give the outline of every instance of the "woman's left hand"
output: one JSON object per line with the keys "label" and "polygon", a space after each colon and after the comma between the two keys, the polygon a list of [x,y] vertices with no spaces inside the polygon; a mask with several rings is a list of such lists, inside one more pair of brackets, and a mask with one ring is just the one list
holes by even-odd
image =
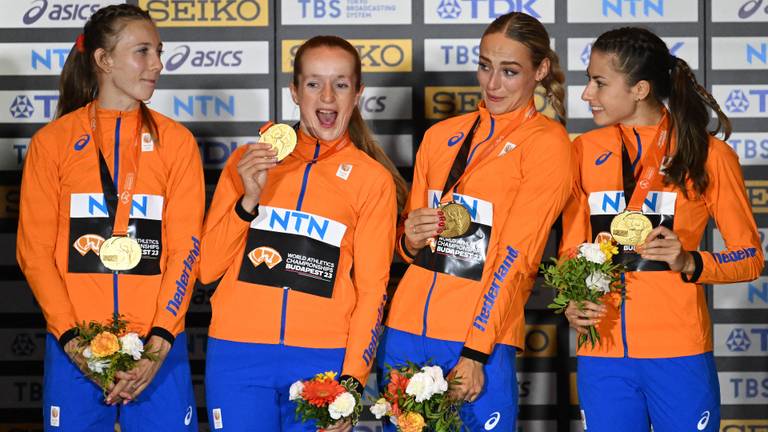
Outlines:
{"label": "woman's left hand", "polygon": [[456,400],[463,400],[471,403],[475,401],[483,389],[485,377],[484,378],[483,364],[475,360],[469,359],[465,357],[460,357],[458,362],[448,375],[448,380],[456,379],[460,382],[451,385],[449,391],[452,397]]}
{"label": "woman's left hand", "polygon": [[107,404],[118,395],[122,398],[124,404],[136,399],[148,386],[155,376],[162,364],[171,348],[171,344],[166,340],[158,336],[152,336],[146,344],[144,348],[146,352],[153,354],[157,356],[156,360],[143,359],[139,360],[134,368],[125,372],[119,372],[116,374],[117,382],[107,398]]}
{"label": "woman's left hand", "polygon": [[663,226],[660,226],[653,229],[649,234],[644,243],[636,247],[636,251],[645,259],[666,262],[669,266],[671,271],[691,274],[694,270],[694,263],[692,255],[684,249],[678,237],[674,232]]}
{"label": "woman's left hand", "polygon": [[347,420],[342,420],[335,423],[323,429],[318,429],[327,432],[348,432],[352,431],[352,424],[350,420],[346,419]]}

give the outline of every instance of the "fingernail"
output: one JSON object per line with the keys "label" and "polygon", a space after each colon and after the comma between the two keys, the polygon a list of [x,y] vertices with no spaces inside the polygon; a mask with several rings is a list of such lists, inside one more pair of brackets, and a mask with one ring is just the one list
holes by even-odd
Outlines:
{"label": "fingernail", "polygon": [[443,221],[442,221],[438,223],[438,226],[443,227],[445,226],[445,222]]}
{"label": "fingernail", "polygon": [[444,214],[441,210],[438,210],[437,214],[442,217]]}
{"label": "fingernail", "polygon": [[444,230],[443,228],[439,228],[437,231],[438,234],[442,233]]}

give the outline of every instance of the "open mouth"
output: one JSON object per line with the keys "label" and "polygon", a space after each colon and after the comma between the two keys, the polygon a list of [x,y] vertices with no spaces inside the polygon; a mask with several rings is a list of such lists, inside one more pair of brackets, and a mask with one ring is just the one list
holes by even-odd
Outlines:
{"label": "open mouth", "polygon": [[328,110],[317,110],[316,115],[321,127],[328,128],[333,127],[336,121],[338,115],[338,111]]}

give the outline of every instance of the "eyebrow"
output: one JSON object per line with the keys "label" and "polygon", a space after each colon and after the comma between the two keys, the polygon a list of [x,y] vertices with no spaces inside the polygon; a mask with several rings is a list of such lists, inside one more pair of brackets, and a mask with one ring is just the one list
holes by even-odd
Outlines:
{"label": "eyebrow", "polygon": [[592,75],[588,72],[590,71],[586,71],[586,76],[591,79],[605,79],[605,77],[600,75]]}
{"label": "eyebrow", "polygon": [[[500,64],[503,65],[514,65],[519,67],[523,67],[522,66],[519,62],[515,61],[501,61]],[[480,54],[479,59],[487,62],[491,62],[492,61],[488,58]]]}

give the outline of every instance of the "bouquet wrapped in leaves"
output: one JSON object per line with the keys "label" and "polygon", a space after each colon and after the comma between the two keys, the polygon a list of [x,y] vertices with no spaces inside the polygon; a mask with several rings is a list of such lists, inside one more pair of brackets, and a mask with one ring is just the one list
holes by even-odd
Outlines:
{"label": "bouquet wrapped in leaves", "polygon": [[315,375],[312,379],[294,382],[289,389],[289,399],[297,404],[295,414],[303,422],[310,420],[315,420],[317,427],[323,429],[337,422],[349,419],[353,425],[357,423],[362,409],[360,393],[356,389],[356,384],[351,377],[340,382],[336,380],[336,372],[329,371]]}
{"label": "bouquet wrapped in leaves", "polygon": [[[617,246],[612,239],[606,237],[595,243],[584,243],[571,252],[566,256],[559,259],[553,258],[550,265],[542,264],[541,268],[546,285],[556,290],[556,295],[552,303],[547,306],[557,313],[563,313],[570,302],[575,302],[581,309],[581,302],[588,301],[601,305],[601,298],[607,294],[622,289],[621,274],[625,269],[622,264],[613,264],[612,259],[618,252]],[[600,343],[600,335],[594,325],[589,325],[587,334],[579,334],[577,346],[581,347],[584,343],[589,342],[593,348]]]}
{"label": "bouquet wrapped in leaves", "polygon": [[447,393],[449,385],[440,366],[425,366],[421,367],[409,361],[406,365],[394,367],[387,366],[388,370],[386,378],[387,386],[370,409],[378,420],[387,415],[391,422],[396,425],[399,432],[444,431],[461,431],[462,423],[458,413],[464,401],[451,399]]}
{"label": "bouquet wrapped in leaves", "polygon": [[77,334],[80,339],[77,351],[86,359],[89,372],[89,377],[100,385],[105,394],[114,382],[116,373],[133,369],[138,361],[144,358],[156,361],[157,355],[144,351],[144,343],[137,333],[127,331],[128,322],[118,316],[106,325],[93,321],[87,324],[83,322],[77,326]]}

